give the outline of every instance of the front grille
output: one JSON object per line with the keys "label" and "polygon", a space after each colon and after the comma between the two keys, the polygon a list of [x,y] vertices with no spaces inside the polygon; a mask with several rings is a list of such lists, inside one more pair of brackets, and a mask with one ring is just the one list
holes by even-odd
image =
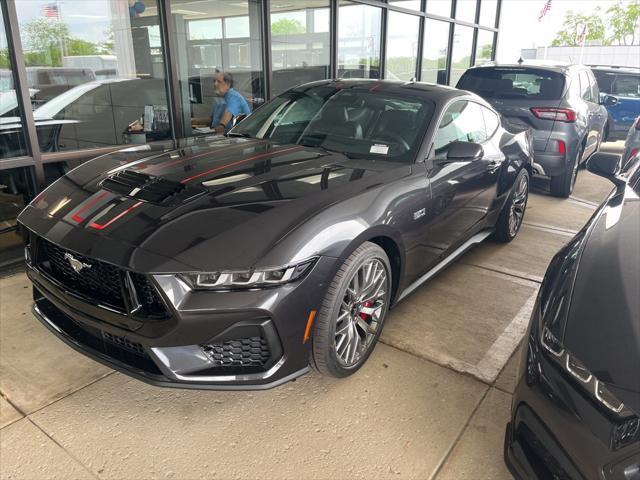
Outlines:
{"label": "front grille", "polygon": [[[56,280],[71,292],[87,297],[98,304],[110,307],[122,313],[127,314],[129,310],[150,318],[164,318],[168,317],[168,310],[147,275],[126,271],[110,264],[68,251],[40,237],[37,248],[38,267]],[[71,266],[74,262],[78,266],[82,267],[77,271]],[[127,275],[131,281],[127,287],[126,279]]]}
{"label": "front grille", "polygon": [[214,364],[214,368],[220,370],[240,371],[246,373],[263,370],[271,356],[269,346],[265,338],[261,336],[254,336],[245,338],[225,341],[220,343],[202,345],[203,350],[207,356]]}
{"label": "front grille", "polygon": [[[40,265],[54,278],[71,291],[94,299],[98,302],[115,308],[121,311],[126,311],[122,285],[122,270],[112,265],[70,252],[42,238],[39,247]],[[70,256],[77,261],[85,266],[77,273],[71,266]]]}

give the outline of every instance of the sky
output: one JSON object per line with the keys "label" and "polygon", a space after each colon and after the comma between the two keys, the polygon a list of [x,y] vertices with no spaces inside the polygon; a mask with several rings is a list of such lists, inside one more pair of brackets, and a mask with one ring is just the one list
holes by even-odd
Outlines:
{"label": "sky", "polygon": [[497,61],[512,62],[519,60],[521,48],[532,48],[550,45],[558,31],[562,29],[562,25],[566,13],[571,10],[585,14],[592,14],[599,5],[603,14],[610,7],[616,4],[618,0],[552,0],[551,10],[547,13],[542,22],[538,22],[538,16],[547,0],[503,0],[499,40],[497,52]]}

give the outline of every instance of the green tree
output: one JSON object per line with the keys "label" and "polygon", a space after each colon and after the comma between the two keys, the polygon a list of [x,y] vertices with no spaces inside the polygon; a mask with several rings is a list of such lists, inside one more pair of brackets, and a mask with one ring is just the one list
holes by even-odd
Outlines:
{"label": "green tree", "polygon": [[271,24],[271,34],[275,36],[278,35],[283,35],[302,34],[306,32],[306,28],[300,21],[292,19],[283,18]]}
{"label": "green tree", "polygon": [[640,1],[636,0],[626,4],[619,0],[618,4],[614,5],[607,10],[608,17],[608,21],[612,34],[608,41],[611,43],[616,43],[619,45],[634,45],[636,40],[636,36],[640,23]]}
{"label": "green tree", "polygon": [[62,58],[63,54],[62,47],[70,38],[70,34],[69,27],[64,23],[44,18],[39,17],[21,26],[24,42],[24,47],[27,52],[25,55],[25,59],[27,66],[34,65],[31,61],[38,61],[51,66],[62,66]]}
{"label": "green tree", "polygon": [[563,29],[556,34],[556,38],[552,41],[552,46],[579,46],[581,34],[586,26],[587,31],[586,36],[587,41],[599,40],[606,44],[605,33],[605,26],[600,13],[600,7],[597,7],[593,13],[589,15],[567,11],[563,24]]}
{"label": "green tree", "polygon": [[0,69],[10,69],[10,66],[9,53],[7,48],[2,48],[4,49],[0,49]]}

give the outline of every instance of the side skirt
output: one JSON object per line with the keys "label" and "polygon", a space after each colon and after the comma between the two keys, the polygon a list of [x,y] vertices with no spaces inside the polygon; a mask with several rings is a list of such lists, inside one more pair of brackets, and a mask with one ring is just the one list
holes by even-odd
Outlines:
{"label": "side skirt", "polygon": [[395,303],[396,304],[402,300],[425,282],[434,276],[476,244],[480,243],[493,233],[493,229],[487,229],[476,234],[450,254],[434,267],[406,288],[404,290]]}

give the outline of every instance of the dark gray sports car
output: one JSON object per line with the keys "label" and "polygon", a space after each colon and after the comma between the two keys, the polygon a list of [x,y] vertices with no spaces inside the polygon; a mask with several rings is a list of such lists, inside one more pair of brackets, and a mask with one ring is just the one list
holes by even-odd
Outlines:
{"label": "dark gray sports car", "polygon": [[181,141],[169,147],[140,146],[99,157],[70,172],[38,196],[18,217],[27,241],[27,271],[34,285],[35,313],[50,330],[76,349],[112,367],[154,384],[198,388],[269,388],[294,378],[314,368],[340,378],[358,370],[370,355],[381,332],[388,309],[471,246],[489,236],[506,243],[516,236],[525,213],[532,162],[532,140],[529,132],[508,132],[493,108],[474,94],[450,88],[418,83],[355,80],[317,82],[294,88],[264,105],[223,137]]}

